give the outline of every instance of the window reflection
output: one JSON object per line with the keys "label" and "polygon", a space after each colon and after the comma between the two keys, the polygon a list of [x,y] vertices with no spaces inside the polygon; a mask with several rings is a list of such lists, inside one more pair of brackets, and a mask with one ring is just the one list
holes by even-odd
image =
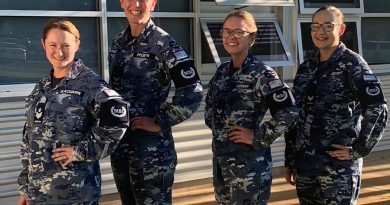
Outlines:
{"label": "window reflection", "polygon": [[389,0],[364,0],[364,7],[365,13],[390,13],[390,7]]}
{"label": "window reflection", "polygon": [[61,0],[0,0],[0,10],[46,10],[69,11],[96,11],[98,7],[97,5],[98,1],[94,0],[65,0],[67,1]]}
{"label": "window reflection", "polygon": [[362,18],[362,43],[363,53],[364,57],[369,64],[390,64],[390,38],[389,34],[390,30],[390,18]]}
{"label": "window reflection", "polygon": [[319,8],[326,5],[331,5],[340,8],[360,8],[360,0],[328,0],[324,1],[314,0],[303,0],[304,2],[304,7],[307,8]]}
{"label": "window reflection", "polygon": [[[33,83],[47,75],[51,67],[46,58],[41,42],[42,28],[49,18],[39,17],[0,17],[0,66],[1,70],[0,77],[0,84]],[[87,66],[98,72],[99,64],[98,59],[99,51],[97,27],[97,19],[93,18],[69,18],[69,20],[73,22],[79,30],[81,34],[81,44],[80,49],[76,54],[76,58],[81,58]]]}

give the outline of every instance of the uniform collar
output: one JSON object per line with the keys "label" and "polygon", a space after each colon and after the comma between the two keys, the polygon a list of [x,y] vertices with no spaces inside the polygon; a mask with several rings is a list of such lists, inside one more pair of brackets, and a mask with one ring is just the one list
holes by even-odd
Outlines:
{"label": "uniform collar", "polygon": [[[326,63],[332,63],[337,61],[343,54],[346,49],[346,47],[341,41],[338,46],[332,55],[330,59],[327,60]],[[320,64],[319,59],[320,59],[320,55],[319,51],[318,51],[314,60],[317,65],[319,65]]]}
{"label": "uniform collar", "polygon": [[[66,76],[63,77],[68,80],[69,79],[73,79],[77,78],[77,77],[81,72],[85,66],[81,60],[82,59],[75,59],[74,62],[71,67]],[[52,76],[53,72],[53,68],[51,71],[51,75],[49,76]]]}
{"label": "uniform collar", "polygon": [[67,76],[64,76],[68,79],[75,79],[81,72],[85,66],[81,60],[82,59],[76,59],[68,73]]}
{"label": "uniform collar", "polygon": [[120,48],[125,45],[128,44],[137,44],[146,40],[150,34],[155,28],[156,27],[153,21],[150,19],[144,28],[141,32],[139,36],[135,38],[131,36],[131,27],[129,26],[117,36],[114,40],[114,44],[116,48]]}
{"label": "uniform collar", "polygon": [[[253,61],[255,60],[253,55],[249,53],[241,65],[240,69],[244,68],[248,63]],[[231,59],[230,62],[229,66],[231,69],[235,69],[233,67],[233,62]]]}

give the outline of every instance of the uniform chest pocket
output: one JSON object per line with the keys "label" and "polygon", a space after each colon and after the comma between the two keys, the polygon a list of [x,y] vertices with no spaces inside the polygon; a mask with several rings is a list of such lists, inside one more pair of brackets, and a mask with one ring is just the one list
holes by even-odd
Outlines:
{"label": "uniform chest pocket", "polygon": [[53,96],[53,104],[57,104],[61,105],[65,107],[72,106],[84,106],[84,104],[83,100],[85,96],[85,92],[75,89],[70,88],[68,89],[64,89],[60,90],[54,95]]}
{"label": "uniform chest pocket", "polygon": [[84,92],[79,91],[75,90],[62,90],[53,97],[52,103],[48,106],[50,106],[50,113],[49,115],[51,119],[57,119],[56,122],[61,122],[66,124],[70,127],[76,127],[81,126],[86,115],[86,110],[88,106]]}
{"label": "uniform chest pocket", "polygon": [[347,84],[347,79],[343,72],[341,70],[339,75],[338,72],[331,72],[329,76],[328,75],[328,79],[326,82],[323,86],[325,86],[324,89],[325,89],[337,96],[338,95],[344,95],[347,88],[345,87]]}
{"label": "uniform chest pocket", "polygon": [[256,100],[256,96],[255,87],[253,83],[249,82],[237,82],[234,87],[235,87],[234,90],[242,100],[249,101],[254,101]]}
{"label": "uniform chest pocket", "polygon": [[131,59],[131,64],[133,67],[138,69],[151,71],[155,69],[156,69],[156,64],[155,55],[150,53],[134,53],[132,58]]}

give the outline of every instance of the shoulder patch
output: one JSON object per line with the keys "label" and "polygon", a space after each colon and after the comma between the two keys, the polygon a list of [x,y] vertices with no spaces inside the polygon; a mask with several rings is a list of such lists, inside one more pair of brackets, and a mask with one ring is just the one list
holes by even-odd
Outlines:
{"label": "shoulder patch", "polygon": [[186,79],[190,79],[194,77],[196,74],[195,69],[193,67],[190,67],[186,68],[182,68],[181,72],[181,76]]}
{"label": "shoulder patch", "polygon": [[366,93],[370,96],[376,96],[380,94],[381,92],[381,90],[379,86],[375,85],[376,86],[371,87],[373,86],[367,86],[366,89]]}
{"label": "shoulder patch", "polygon": [[279,102],[279,103],[284,101],[289,97],[287,92],[286,91],[282,91],[280,92],[276,92],[273,94],[273,98],[275,102]]}
{"label": "shoulder patch", "polygon": [[279,79],[278,79],[268,82],[268,84],[271,90],[272,89],[273,89],[281,87],[284,85],[282,81]]}
{"label": "shoulder patch", "polygon": [[375,75],[371,74],[367,74],[363,75],[363,80],[366,81],[377,81],[377,79]]}

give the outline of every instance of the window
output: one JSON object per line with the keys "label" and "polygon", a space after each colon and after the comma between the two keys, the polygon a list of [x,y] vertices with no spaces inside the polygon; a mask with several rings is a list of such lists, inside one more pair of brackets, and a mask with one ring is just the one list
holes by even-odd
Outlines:
{"label": "window", "polygon": [[[258,36],[254,45],[252,46],[251,51],[256,57],[263,61],[270,66],[292,66],[293,64],[290,53],[286,45],[287,45],[279,27],[279,26],[275,20],[261,21],[263,20],[257,20],[258,32]],[[223,20],[219,19],[201,19],[202,28],[215,62],[219,66],[222,62],[230,60],[230,56],[225,50],[223,46],[222,39],[220,35],[220,31],[223,26]]]}
{"label": "window", "polygon": [[[44,25],[50,18],[42,17],[0,17],[0,65],[1,69],[0,76],[0,85],[9,84],[34,83],[49,73],[51,66],[48,62],[41,43],[42,33],[42,29]],[[98,72],[99,64],[99,48],[97,24],[98,20],[94,18],[67,18],[74,23],[81,33],[81,44],[80,49],[76,54],[76,58],[81,58],[86,65]]]}
{"label": "window", "polygon": [[[188,12],[192,11],[192,10],[189,4],[193,2],[189,0],[159,0],[156,5],[155,8],[154,12]],[[120,5],[120,1],[118,0],[107,0],[107,11],[123,11]]]}
{"label": "window", "polygon": [[386,18],[381,18],[362,18],[362,42],[363,54],[365,59],[370,65],[381,64],[390,64],[390,38],[389,34],[390,30],[390,17]]}
{"label": "window", "polygon": [[69,11],[96,11],[98,7],[97,4],[98,1],[94,0],[65,0],[67,1],[61,0],[35,0],[31,1],[27,0],[0,0],[0,10],[46,10]]}
{"label": "window", "polygon": [[[311,20],[302,20],[298,22],[298,34],[299,64],[306,60],[312,57],[316,54],[317,50],[314,45],[312,41],[310,28]],[[341,39],[341,40],[346,46],[348,48],[358,53],[361,53],[361,45],[359,45],[360,33],[357,31],[360,31],[360,25],[358,20],[346,20],[345,22],[346,26],[346,30]]]}
{"label": "window", "polygon": [[364,9],[365,13],[390,13],[390,7],[389,0],[364,0]]}
{"label": "window", "polygon": [[215,2],[219,5],[249,5],[268,6],[294,6],[294,1],[292,0],[215,0]]}
{"label": "window", "polygon": [[362,13],[364,12],[363,5],[363,0],[315,0],[299,0],[299,3],[300,13],[305,14],[312,14],[318,9],[323,6],[327,5],[331,5],[341,9],[342,12],[346,14],[349,13]]}

